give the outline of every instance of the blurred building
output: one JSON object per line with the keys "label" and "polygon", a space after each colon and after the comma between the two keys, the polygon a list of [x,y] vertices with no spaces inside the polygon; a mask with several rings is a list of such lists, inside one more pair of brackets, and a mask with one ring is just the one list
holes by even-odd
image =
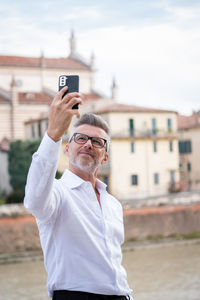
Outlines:
{"label": "blurred building", "polygon": [[[70,39],[70,55],[66,58],[45,58],[42,53],[40,58],[5,56],[0,56],[0,116],[1,120],[0,141],[5,138],[10,140],[23,139],[36,139],[42,137],[48,125],[48,114],[49,106],[58,88],[58,77],[63,74],[80,74],[80,91],[85,95],[84,104],[81,108],[81,113],[92,112],[99,114],[109,123],[111,130],[110,161],[100,169],[99,177],[108,184],[108,190],[118,198],[123,200],[146,197],[153,195],[160,195],[178,190],[179,176],[179,161],[177,127],[177,113],[173,111],[145,108],[129,105],[117,104],[117,87],[114,79],[111,88],[111,97],[106,97],[95,90],[95,77],[94,58],[92,54],[90,62],[86,62],[76,51],[73,32]],[[68,160],[64,150],[68,134],[67,132],[63,142],[58,168],[62,173],[68,165]]]}
{"label": "blurred building", "polygon": [[180,163],[180,175],[185,189],[189,190],[192,189],[200,189],[200,111],[195,111],[191,116],[187,116],[179,115],[178,118],[179,145]]}
{"label": "blurred building", "polygon": [[[85,103],[91,110],[114,101],[113,97],[106,97],[95,90],[94,83],[95,70],[94,65],[94,55],[91,55],[90,61],[86,62],[76,51],[74,34],[72,32],[70,39],[70,55],[66,58],[46,58],[42,53],[40,57],[1,56],[0,57],[0,118],[1,122],[0,135],[0,141],[5,137],[10,140],[23,139],[25,138],[25,131],[24,122],[31,120],[29,119],[41,118],[43,114],[48,112],[50,104],[58,89],[58,77],[63,74],[73,75],[77,73],[80,77],[80,92],[85,95]],[[38,130],[40,133],[40,124],[39,124]]]}
{"label": "blurred building", "polygon": [[156,109],[133,106],[129,105],[115,104],[116,105],[105,107],[97,112],[109,123],[111,130],[112,141],[110,145],[110,162],[101,169],[101,176],[108,184],[111,192],[121,200],[145,197],[153,195],[162,195],[174,190],[179,181],[179,159],[178,146],[177,123],[177,112],[171,111]]}

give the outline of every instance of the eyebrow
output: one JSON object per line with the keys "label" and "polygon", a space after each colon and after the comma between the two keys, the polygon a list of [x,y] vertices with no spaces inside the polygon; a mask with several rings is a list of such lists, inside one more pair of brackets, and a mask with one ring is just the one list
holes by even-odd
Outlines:
{"label": "eyebrow", "polygon": [[84,133],[76,132],[74,132],[72,136],[75,134],[81,134],[87,136],[91,138],[99,138],[105,140],[107,143],[107,139],[102,137],[94,136],[90,136]]}

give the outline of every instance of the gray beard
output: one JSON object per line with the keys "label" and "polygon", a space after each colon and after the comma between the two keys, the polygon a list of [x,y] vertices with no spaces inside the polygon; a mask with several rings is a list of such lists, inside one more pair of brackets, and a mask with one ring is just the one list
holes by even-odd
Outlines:
{"label": "gray beard", "polygon": [[84,172],[89,174],[89,173],[93,174],[96,170],[98,167],[97,163],[96,165],[94,161],[89,162],[86,164],[82,164],[79,162],[77,162],[72,159],[70,161],[71,166],[72,165],[79,170],[84,171]]}

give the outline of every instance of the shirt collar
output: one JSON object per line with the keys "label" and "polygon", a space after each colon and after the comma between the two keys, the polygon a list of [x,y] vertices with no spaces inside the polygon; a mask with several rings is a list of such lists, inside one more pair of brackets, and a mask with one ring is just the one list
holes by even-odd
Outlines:
{"label": "shirt collar", "polygon": [[97,189],[100,190],[106,190],[107,185],[103,182],[101,180],[97,179],[96,184]]}
{"label": "shirt collar", "polygon": [[[63,184],[67,186],[72,189],[77,187],[87,182],[72,172],[68,169],[63,173],[63,174],[60,180],[64,183]],[[101,189],[104,190],[106,189],[107,185],[98,179],[97,180],[97,188],[101,190]]]}

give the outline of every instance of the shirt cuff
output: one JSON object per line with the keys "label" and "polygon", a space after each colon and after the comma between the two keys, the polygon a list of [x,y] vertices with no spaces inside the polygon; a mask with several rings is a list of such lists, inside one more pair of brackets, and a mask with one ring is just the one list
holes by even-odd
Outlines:
{"label": "shirt cuff", "polygon": [[37,152],[40,156],[47,160],[51,162],[57,161],[59,156],[59,152],[62,141],[62,139],[56,142],[50,138],[46,132],[42,140]]}

